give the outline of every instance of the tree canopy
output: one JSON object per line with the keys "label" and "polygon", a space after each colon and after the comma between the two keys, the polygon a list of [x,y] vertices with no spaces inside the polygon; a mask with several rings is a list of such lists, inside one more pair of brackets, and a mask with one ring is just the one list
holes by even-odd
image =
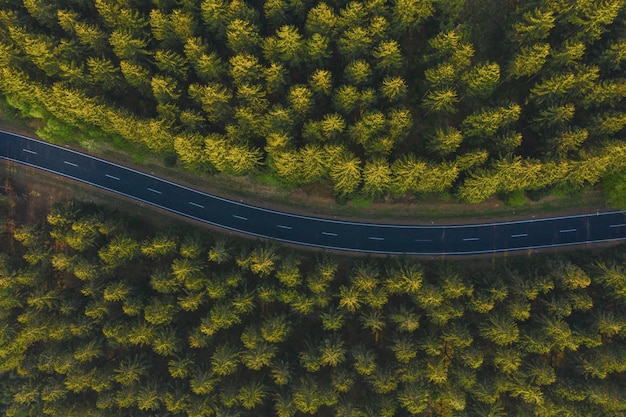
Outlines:
{"label": "tree canopy", "polygon": [[[546,190],[556,187],[581,187],[625,170],[624,157],[610,150],[622,146],[626,124],[624,66],[626,3],[622,0],[576,2],[572,5],[552,0],[512,1],[378,1],[204,0],[200,2],[105,0],[74,2],[0,0],[0,93],[25,115],[45,119],[38,133],[46,139],[60,141],[79,134],[139,144],[160,155],[176,156],[181,166],[203,174],[243,175],[264,169],[290,186],[329,181],[338,196],[366,195],[375,196],[452,192],[465,201],[481,201],[503,191],[499,160],[519,160],[542,171],[542,179],[535,182],[518,181],[507,186],[515,191]],[[407,159],[448,171],[437,188],[399,177],[400,171],[373,174],[382,163],[392,166]],[[310,170],[297,168],[304,148],[325,152],[325,167],[313,175]],[[459,163],[479,153],[487,156],[469,164]],[[596,173],[592,175],[577,175],[581,165]],[[485,185],[481,193],[470,191],[481,182]]]}
{"label": "tree canopy", "polygon": [[[238,415],[242,416],[351,415],[363,416],[562,415],[621,415],[626,410],[624,353],[626,344],[624,244],[599,251],[502,258],[492,261],[419,261],[408,259],[343,258],[326,254],[301,253],[261,242],[238,241],[184,227],[147,227],[135,218],[87,203],[56,203],[42,223],[25,223],[2,235],[0,258],[0,410],[6,416],[138,416],[169,415],[194,416]],[[2,219],[12,218],[2,211]]]}

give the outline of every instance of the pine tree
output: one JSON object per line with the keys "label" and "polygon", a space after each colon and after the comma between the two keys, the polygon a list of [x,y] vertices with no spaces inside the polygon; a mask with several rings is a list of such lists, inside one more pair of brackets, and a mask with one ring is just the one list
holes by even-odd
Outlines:
{"label": "pine tree", "polygon": [[550,45],[547,43],[535,43],[533,45],[521,48],[520,52],[515,56],[509,67],[509,75],[515,79],[527,76],[532,76],[538,73],[544,65],[550,52]]}
{"label": "pine tree", "polygon": [[376,364],[377,357],[374,351],[369,349],[363,345],[357,345],[351,350],[351,354],[353,358],[354,362],[354,367],[357,373],[364,376],[368,376],[372,374],[377,368],[377,362]]}
{"label": "pine tree", "polygon": [[392,172],[388,162],[382,159],[374,159],[367,162],[366,163],[363,169],[363,191],[367,196],[377,197],[382,195],[390,187],[392,179],[391,175]]}
{"label": "pine tree", "polygon": [[422,102],[423,106],[430,112],[445,113],[452,113],[456,111],[454,106],[459,102],[458,93],[451,89],[439,89],[437,90],[429,91],[424,98]]}
{"label": "pine tree", "polygon": [[306,30],[309,35],[319,34],[323,36],[328,36],[333,34],[337,23],[337,17],[333,9],[324,2],[320,2],[313,7],[308,12],[305,27]]}
{"label": "pine tree", "polygon": [[229,103],[233,96],[231,91],[219,83],[214,83],[203,86],[193,83],[189,88],[189,93],[191,97],[201,104],[208,120],[213,123],[224,122],[231,113],[232,111],[229,107]]}
{"label": "pine tree", "polygon": [[394,2],[392,10],[392,22],[396,32],[401,33],[407,30],[416,30],[421,22],[432,15],[434,11],[432,1],[428,0],[413,1],[407,0],[398,0]]}
{"label": "pine tree", "polygon": [[297,85],[290,88],[288,99],[291,106],[296,113],[302,117],[304,117],[312,109],[314,102],[313,95],[311,91],[305,86],[301,85]]}
{"label": "pine tree", "polygon": [[114,372],[115,373],[114,380],[123,386],[128,387],[133,385],[140,381],[141,377],[146,375],[147,371],[149,370],[149,366],[146,362],[144,357],[136,355],[131,357],[123,359],[118,365]]}
{"label": "pine tree", "polygon": [[256,347],[244,350],[241,354],[241,362],[249,369],[258,371],[264,367],[269,367],[277,353],[277,349],[275,345],[263,341],[258,343]]}
{"label": "pine tree", "polygon": [[265,398],[267,394],[267,389],[263,383],[259,381],[254,381],[245,384],[239,389],[238,398],[242,405],[246,409],[252,409],[263,404]]}
{"label": "pine tree", "polygon": [[123,82],[121,76],[120,69],[114,66],[110,60],[105,58],[99,58],[89,57],[86,61],[90,79],[92,83],[100,85],[103,88],[108,91],[113,91],[121,87]]}
{"label": "pine tree", "polygon": [[345,360],[346,349],[344,347],[343,341],[336,335],[334,335],[329,338],[324,339],[324,340],[320,347],[319,358],[320,364],[323,366],[337,367],[340,364]]}
{"label": "pine tree", "polygon": [[377,59],[376,68],[381,71],[388,74],[396,74],[401,68],[403,63],[403,59],[399,45],[396,40],[387,40],[381,42],[378,46],[373,49],[372,56]]}
{"label": "pine tree", "polygon": [[139,243],[132,238],[124,236],[118,236],[111,241],[108,246],[99,251],[99,256],[105,263],[111,267],[118,267],[136,258],[139,252]]}
{"label": "pine tree", "polygon": [[550,66],[558,69],[566,67],[576,67],[581,59],[582,59],[586,51],[586,47],[583,42],[571,39],[567,39],[560,48],[551,52]]}
{"label": "pine tree", "polygon": [[345,151],[336,160],[332,161],[330,171],[330,176],[334,184],[335,191],[340,195],[348,195],[353,193],[357,190],[361,183],[362,178],[361,173],[361,161],[350,153]]}
{"label": "pine tree", "polygon": [[615,0],[597,3],[576,5],[574,12],[567,18],[570,22],[579,27],[580,31],[577,36],[590,43],[600,38],[603,33],[607,30],[606,26],[610,25],[617,17],[623,7],[623,2],[619,0]]}
{"label": "pine tree", "polygon": [[513,24],[514,33],[513,37],[519,45],[526,45],[538,42],[544,40],[549,36],[550,32],[555,26],[556,19],[552,10],[542,10],[536,7],[534,10],[524,13],[521,20]]}
{"label": "pine tree", "polygon": [[333,140],[339,138],[345,129],[346,125],[345,119],[340,115],[336,113],[326,114],[320,122],[320,129],[323,135],[323,138],[327,140]]}
{"label": "pine tree", "polygon": [[265,340],[271,343],[279,343],[285,341],[291,330],[290,326],[285,315],[281,315],[279,316],[275,316],[265,319],[261,325],[261,334]]}
{"label": "pine tree", "polygon": [[181,56],[177,53],[170,50],[157,50],[154,56],[156,66],[163,72],[170,76],[182,81],[187,78],[188,65],[186,57]]}
{"label": "pine tree", "polygon": [[225,376],[233,374],[237,369],[239,361],[239,350],[227,343],[222,343],[217,346],[211,357],[211,363],[213,371],[219,376]]}
{"label": "pine tree", "polygon": [[407,363],[417,356],[417,346],[410,336],[406,335],[402,335],[395,338],[393,346],[391,348],[395,356],[398,361],[405,364]]}
{"label": "pine tree", "polygon": [[224,0],[203,0],[200,6],[202,20],[204,24],[211,32],[216,33],[218,37],[223,37],[225,34],[226,28],[225,28],[227,11],[227,7]]}
{"label": "pine tree", "polygon": [[471,97],[486,98],[490,96],[497,86],[500,80],[500,68],[498,64],[494,63],[485,63],[485,64],[473,66],[470,71],[469,71],[462,76],[462,79],[466,85],[466,94]]}
{"label": "pine tree", "polygon": [[405,81],[402,77],[385,77],[382,83],[381,90],[382,96],[386,98],[391,102],[395,102],[403,99],[406,95],[408,91],[408,87]]}
{"label": "pine tree", "polygon": [[493,314],[488,317],[488,322],[481,326],[480,331],[481,336],[485,337],[500,346],[507,346],[517,341],[519,337],[519,330],[517,324],[512,320],[500,314]]}
{"label": "pine tree", "polygon": [[521,107],[517,104],[513,103],[506,107],[499,107],[480,111],[468,116],[463,120],[462,127],[462,132],[467,136],[474,136],[483,138],[487,138],[493,136],[500,130],[509,126],[519,119],[521,112]]}
{"label": "pine tree", "polygon": [[365,60],[359,59],[351,62],[347,65],[344,71],[344,75],[348,83],[355,85],[368,84],[371,73],[371,69],[369,64]]}
{"label": "pine tree", "polygon": [[348,60],[353,60],[369,56],[373,41],[365,28],[357,26],[346,30],[341,35],[337,41],[337,45],[339,53]]}
{"label": "pine tree", "polygon": [[302,36],[299,32],[297,27],[292,25],[284,25],[276,30],[276,39],[275,46],[277,50],[277,55],[281,62],[285,63],[288,66],[293,66],[298,65],[303,56],[304,48],[304,42]]}
{"label": "pine tree", "polygon": [[333,99],[334,104],[337,111],[345,115],[349,115],[352,111],[356,109],[357,105],[359,104],[360,98],[359,92],[356,87],[349,85],[340,85],[336,90]]}
{"label": "pine tree", "polygon": [[292,399],[297,410],[303,413],[315,414],[325,402],[324,394],[321,387],[319,385],[309,374],[300,379],[299,383],[294,386]]}
{"label": "pine tree", "polygon": [[261,40],[258,27],[254,24],[248,21],[240,19],[236,19],[229,23],[226,30],[227,44],[233,53],[253,53],[260,47]]}
{"label": "pine tree", "polygon": [[207,369],[206,367],[201,366],[198,367],[191,373],[190,384],[191,391],[195,394],[200,395],[208,395],[212,393],[217,387],[218,380],[212,371]]}
{"label": "pine tree", "polygon": [[135,37],[130,30],[117,29],[112,32],[109,38],[109,42],[111,45],[115,54],[120,60],[124,60],[141,62],[144,57],[149,54],[147,49],[148,43],[146,39]]}
{"label": "pine tree", "polygon": [[434,151],[441,155],[447,155],[455,152],[461,145],[463,141],[463,135],[459,130],[453,127],[449,127],[445,129],[437,129],[436,133],[429,142],[429,147]]}

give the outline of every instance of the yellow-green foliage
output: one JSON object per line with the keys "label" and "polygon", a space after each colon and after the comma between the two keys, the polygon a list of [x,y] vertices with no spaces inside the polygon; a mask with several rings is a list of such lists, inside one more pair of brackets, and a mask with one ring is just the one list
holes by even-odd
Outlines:
{"label": "yellow-green foliage", "polygon": [[[501,259],[492,262],[474,261],[420,262],[408,259],[355,259],[300,253],[271,245],[229,241],[188,229],[146,231],[121,215],[92,205],[65,204],[54,207],[44,224],[23,226],[14,231],[15,246],[3,245],[0,257],[1,323],[0,346],[1,403],[8,415],[91,415],[119,413],[147,416],[156,412],[189,414],[209,410],[248,415],[292,415],[296,413],[371,413],[378,416],[430,411],[435,414],[462,415],[497,410],[502,415],[532,414],[613,415],[626,409],[626,399],[620,387],[625,383],[626,287],[623,246],[600,251]],[[89,244],[68,246],[67,235],[81,233]]]}
{"label": "yellow-green foliage", "polygon": [[[290,186],[329,181],[338,196],[382,197],[388,193],[443,193],[460,195],[467,201],[483,201],[501,189],[490,173],[500,161],[531,158],[546,169],[557,169],[533,183],[518,180],[513,191],[597,183],[605,171],[594,168],[596,155],[606,155],[611,143],[623,142],[626,123],[624,0],[567,2],[536,0],[521,3],[496,1],[377,0],[373,1],[204,0],[197,3],[91,0],[58,4],[50,0],[0,1],[0,94],[25,116],[45,119],[38,132],[44,139],[57,142],[111,139],[119,149],[157,153],[197,173],[255,174],[264,169]],[[415,159],[436,173],[418,173],[418,166],[404,179],[406,161]],[[307,164],[309,154],[324,154],[324,165]],[[565,167],[580,167],[582,174],[567,174]],[[377,170],[384,158],[391,170]],[[463,159],[479,153],[487,158]],[[342,150],[328,153],[324,146]]]}

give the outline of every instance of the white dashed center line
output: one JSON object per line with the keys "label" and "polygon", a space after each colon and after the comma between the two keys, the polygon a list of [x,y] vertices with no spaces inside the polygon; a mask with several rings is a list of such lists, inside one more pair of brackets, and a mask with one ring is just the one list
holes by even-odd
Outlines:
{"label": "white dashed center line", "polygon": [[322,235],[331,236],[338,236],[338,234],[330,232],[321,232]]}
{"label": "white dashed center line", "polygon": [[22,151],[32,154],[35,154],[36,156],[37,152],[27,149],[22,149]]}
{"label": "white dashed center line", "polygon": [[368,239],[371,240],[382,241],[385,239],[381,237],[369,237]]}
{"label": "white dashed center line", "polygon": [[472,237],[470,238],[464,238],[463,241],[477,241],[480,239],[476,237]]}
{"label": "white dashed center line", "polygon": [[578,230],[576,229],[566,229],[558,231],[561,233],[566,233],[575,232]]}
{"label": "white dashed center line", "polygon": [[514,234],[510,236],[513,238],[527,237],[528,235],[527,233],[524,233],[520,234]]}
{"label": "white dashed center line", "polygon": [[282,229],[291,230],[292,228],[293,227],[283,225],[277,225],[275,226]]}
{"label": "white dashed center line", "polygon": [[106,177],[111,179],[119,181],[121,179],[119,178],[118,177],[107,174],[105,174]]}
{"label": "white dashed center line", "polygon": [[64,163],[71,166],[78,167],[78,165],[74,163],[68,161],[64,161]]}
{"label": "white dashed center line", "polygon": [[233,215],[233,217],[241,220],[249,220],[245,217],[237,215]]}
{"label": "white dashed center line", "polygon": [[432,239],[416,239],[415,242],[432,242]]}
{"label": "white dashed center line", "polygon": [[162,192],[151,188],[146,188],[150,191],[157,194],[162,194]]}
{"label": "white dashed center line", "polygon": [[199,208],[204,208],[204,206],[190,201],[189,204]]}
{"label": "white dashed center line", "polygon": [[626,224],[622,223],[623,224],[617,224],[609,225],[610,228],[615,228],[622,227],[626,226]]}

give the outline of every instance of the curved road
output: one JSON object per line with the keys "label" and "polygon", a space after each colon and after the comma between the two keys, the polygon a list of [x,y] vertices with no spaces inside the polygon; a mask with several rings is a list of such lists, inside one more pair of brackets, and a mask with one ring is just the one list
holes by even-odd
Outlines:
{"label": "curved road", "polygon": [[85,183],[191,218],[216,226],[250,235],[301,245],[337,250],[385,254],[448,255],[483,254],[622,240],[626,239],[626,212],[607,212],[585,215],[484,224],[431,226],[377,224],[343,221],[297,215],[252,206],[214,196],[116,164],[41,141],[0,130],[0,158],[37,168]]}

